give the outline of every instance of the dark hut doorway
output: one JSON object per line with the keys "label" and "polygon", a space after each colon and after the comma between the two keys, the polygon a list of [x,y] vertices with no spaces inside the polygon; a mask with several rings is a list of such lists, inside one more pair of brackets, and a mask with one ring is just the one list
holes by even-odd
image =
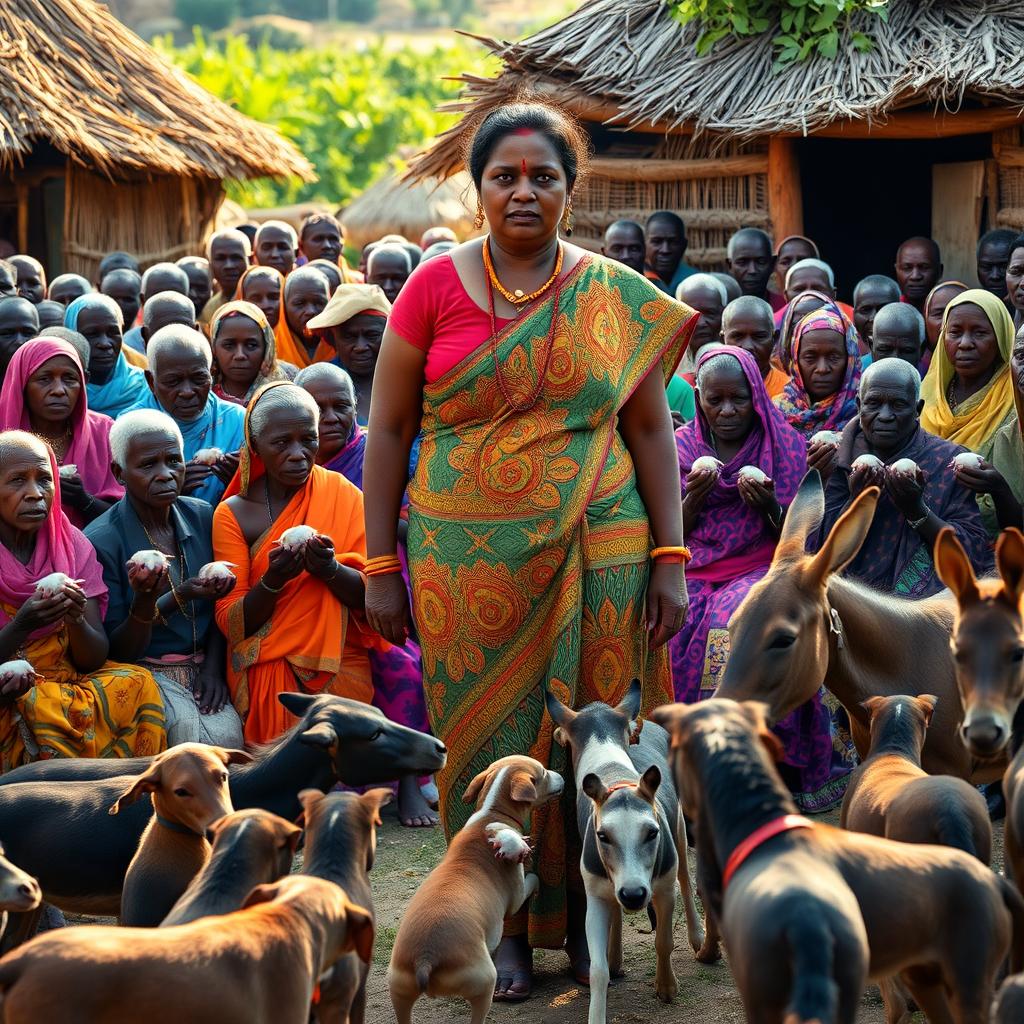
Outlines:
{"label": "dark hut doorway", "polygon": [[[855,283],[872,272],[893,275],[896,249],[906,237],[933,234],[933,168],[938,165],[983,161],[992,157],[990,135],[971,135],[943,139],[913,140],[817,138],[800,139],[797,146],[800,169],[805,234],[814,240],[836,273],[839,298],[850,302]],[[963,196],[963,202],[975,202],[975,196]]]}

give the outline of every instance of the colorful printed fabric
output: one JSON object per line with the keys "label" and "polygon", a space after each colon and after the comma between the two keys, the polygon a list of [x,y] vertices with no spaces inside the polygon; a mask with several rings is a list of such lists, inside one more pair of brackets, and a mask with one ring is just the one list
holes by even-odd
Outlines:
{"label": "colorful printed fabric", "polygon": [[[845,570],[846,575],[886,592],[920,599],[938,592],[944,588],[935,572],[930,548],[912,527],[884,489],[878,502],[869,532],[858,554]],[[975,494],[959,483],[949,466],[953,458],[966,449],[934,436],[919,427],[906,446],[883,460],[888,464],[907,457],[917,463],[925,478],[924,504],[955,531],[978,575],[991,571],[993,564],[991,547]],[[852,462],[862,454],[879,454],[870,448],[856,418],[844,429],[836,466],[825,490],[825,514],[819,536],[822,540],[852,501],[849,484]]]}
{"label": "colorful printed fabric", "polygon": [[781,311],[781,322],[778,328],[776,346],[772,356],[772,363],[790,378],[793,372],[793,358],[792,347],[793,333],[800,319],[811,311],[807,310],[800,317],[796,317],[796,307],[809,297],[820,301],[820,308],[829,309],[841,316],[841,311],[835,301],[823,293],[811,289],[800,294],[791,302],[786,303]]}
{"label": "colorful printed fabric", "polygon": [[245,407],[255,393],[265,384],[271,381],[290,379],[288,373],[277,361],[275,335],[264,313],[253,303],[239,300],[226,303],[218,308],[213,315],[210,324],[210,336],[211,346],[215,346],[220,326],[226,319],[235,316],[247,317],[255,323],[263,336],[264,346],[264,356],[256,376],[245,395],[240,399],[223,391],[220,369],[215,357],[213,363],[212,372],[214,383],[214,391],[220,398]]}
{"label": "colorful printed fabric", "polygon": [[[410,490],[409,549],[415,619],[421,644],[428,709],[434,733],[448,745],[448,766],[438,777],[442,821],[449,837],[465,823],[473,809],[460,799],[470,780],[500,756],[526,752],[570,778],[566,754],[552,742],[552,724],[544,709],[545,688],[573,707],[594,700],[620,701],[633,678],[641,678],[645,711],[672,696],[667,650],[647,650],[644,617],[651,537],[645,506],[638,492],[632,459],[616,427],[616,414],[651,370],[661,373],[666,384],[685,348],[696,317],[692,310],[660,294],[649,282],[608,259],[587,255],[549,292],[424,390],[421,452]],[[575,817],[571,795],[536,810],[532,823],[540,892],[531,902],[528,928],[531,945],[558,949],[564,940],[566,871],[579,858],[567,849],[567,823]]]}
{"label": "colorful printed fabric", "polygon": [[[792,350],[792,377],[775,403],[786,417],[790,425],[808,439],[820,430],[841,430],[857,413],[856,402],[861,374],[861,362],[857,333],[851,321],[830,309],[819,309],[801,319],[795,331]],[[845,339],[847,363],[842,383],[836,393],[818,402],[812,402],[803,383],[799,366],[799,354],[800,342],[810,331],[829,330]]]}

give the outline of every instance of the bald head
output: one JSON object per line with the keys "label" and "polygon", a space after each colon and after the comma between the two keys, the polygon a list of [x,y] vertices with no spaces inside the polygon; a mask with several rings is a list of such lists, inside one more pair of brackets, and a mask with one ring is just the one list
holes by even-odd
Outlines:
{"label": "bald head", "polygon": [[920,396],[921,376],[916,367],[903,359],[887,359],[871,363],[863,372],[859,387],[859,394],[862,400],[874,389],[883,387],[892,388],[904,388],[912,397],[913,401],[917,402]]}
{"label": "bald head", "polygon": [[94,290],[90,282],[81,275],[68,273],[57,276],[49,285],[47,297],[51,300],[65,306],[75,299]]}
{"label": "bald head", "polygon": [[239,230],[229,229],[215,233],[209,240],[207,251],[211,274],[222,296],[229,297],[233,295],[242,274],[251,261],[252,249],[249,238]]}
{"label": "bald head", "polygon": [[159,292],[147,301],[143,310],[143,319],[142,332],[144,341],[148,342],[157,332],[168,326],[176,325],[196,330],[196,317],[194,304],[188,295],[175,291]]}
{"label": "bald head", "polygon": [[340,367],[328,362],[318,362],[310,365],[299,371],[295,378],[294,383],[298,386],[308,390],[319,385],[333,388],[349,397],[351,402],[355,404],[355,391],[352,379],[348,373]]}
{"label": "bald head", "polygon": [[775,339],[774,313],[771,306],[767,301],[755,296],[742,296],[728,303],[722,315],[722,334],[725,345],[742,348],[754,357],[763,378],[767,377],[771,369],[770,361]]}
{"label": "bald head", "polygon": [[739,230],[730,237],[727,246],[727,255],[730,273],[737,281],[743,294],[767,298],[768,283],[775,266],[776,259],[770,237],[762,230],[750,226]]}
{"label": "bald head", "polygon": [[283,221],[270,220],[263,223],[257,231],[253,248],[256,264],[275,267],[287,278],[294,267],[298,245],[298,237],[291,225]]}
{"label": "bald head", "polygon": [[877,361],[895,357],[905,361],[916,367],[921,361],[925,340],[925,320],[914,307],[907,303],[894,302],[883,306],[875,316],[871,344],[873,360]]}
{"label": "bald head", "polygon": [[184,355],[188,355],[205,364],[208,370],[212,363],[212,350],[206,338],[196,330],[180,324],[172,324],[153,333],[147,348],[147,354],[149,361],[149,370],[154,376],[159,374],[163,362]]}
{"label": "bald head", "polygon": [[929,292],[941,279],[943,268],[939,246],[933,239],[920,236],[915,236],[902,243],[897,252],[895,269],[897,279],[905,299],[920,310]]}
{"label": "bald head", "polygon": [[646,240],[644,230],[639,223],[628,220],[618,220],[609,225],[604,234],[602,254],[609,258],[626,266],[640,274],[644,273]]}
{"label": "bald head", "polygon": [[189,289],[189,279],[184,269],[172,263],[165,262],[155,264],[146,270],[142,277],[142,297],[145,304],[151,297],[163,292],[176,292],[187,296]]}
{"label": "bald head", "polygon": [[45,272],[40,262],[32,257],[24,254],[19,254],[10,257],[8,261],[15,268],[17,275],[17,286],[19,296],[36,305],[46,297],[47,282]]}

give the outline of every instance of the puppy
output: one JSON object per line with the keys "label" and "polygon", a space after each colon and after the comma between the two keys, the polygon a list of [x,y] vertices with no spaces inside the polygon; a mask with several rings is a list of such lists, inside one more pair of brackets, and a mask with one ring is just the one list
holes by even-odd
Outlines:
{"label": "puppy", "polygon": [[471,1024],[483,1024],[492,1001],[497,974],[491,957],[501,940],[504,918],[518,911],[538,887],[537,875],[523,873],[531,852],[523,833],[530,809],[562,793],[563,779],[530,757],[516,755],[500,759],[472,780],[462,799],[478,808],[464,827],[452,840],[444,859],[413,896],[398,931],[388,974],[390,993],[398,1024],[411,1024],[411,1009],[420,996],[463,996],[471,1006]]}

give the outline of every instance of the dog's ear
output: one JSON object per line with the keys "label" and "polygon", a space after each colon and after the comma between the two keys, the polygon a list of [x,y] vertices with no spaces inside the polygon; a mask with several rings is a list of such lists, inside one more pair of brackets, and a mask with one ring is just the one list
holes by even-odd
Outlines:
{"label": "dog's ear", "polygon": [[297,825],[282,821],[278,827],[279,834],[278,838],[277,849],[283,849],[287,846],[294,855],[303,832],[303,829]]}
{"label": "dog's ear", "polygon": [[125,790],[108,810],[108,814],[116,816],[123,807],[134,803],[144,796],[153,792],[160,787],[162,778],[162,769],[159,759],[154,761],[144,773],[136,778],[132,785]]}
{"label": "dog's ear", "polygon": [[359,798],[361,803],[371,813],[373,825],[381,825],[382,821],[379,810],[393,801],[394,795],[391,789],[381,787],[370,790],[365,793]]}
{"label": "dog's ear", "polygon": [[254,759],[253,755],[244,750],[236,749],[216,748],[216,753],[222,760],[226,766],[237,764],[246,764],[251,763]]}
{"label": "dog's ear", "polygon": [[753,725],[760,740],[768,752],[773,763],[781,762],[785,754],[784,745],[768,726],[769,716],[769,705],[759,701],[744,701],[739,704],[740,709]]}
{"label": "dog's ear", "polygon": [[534,781],[528,771],[520,770],[513,773],[511,780],[510,796],[513,801],[519,803],[532,803],[536,801],[538,796]]}
{"label": "dog's ear", "polygon": [[470,783],[462,797],[463,802],[468,805],[475,805],[480,794],[483,788],[491,774],[491,769],[487,769],[479,773]]}
{"label": "dog's ear", "polygon": [[916,702],[922,712],[926,728],[930,726],[934,711],[938,701],[937,696],[930,694],[921,694],[916,698]]}
{"label": "dog's ear", "polygon": [[651,765],[644,773],[637,787],[638,794],[649,803],[654,804],[656,798],[656,794],[662,780],[661,772],[657,765]]}
{"label": "dog's ear", "polygon": [[881,696],[872,696],[861,703],[861,705],[868,713],[872,720],[885,706],[887,698]]}
{"label": "dog's ear", "polygon": [[582,785],[583,792],[599,807],[603,805],[608,795],[607,789],[598,776],[594,773],[590,773],[584,777]]}
{"label": "dog's ear", "polygon": [[639,714],[641,702],[641,681],[634,677],[626,694],[615,710],[625,715],[630,722],[635,721]]}
{"label": "dog's ear", "polygon": [[577,716],[575,712],[559,701],[549,689],[545,689],[544,693],[546,706],[549,714],[555,724],[563,729],[569,728]]}
{"label": "dog's ear", "polygon": [[294,823],[302,829],[307,823],[307,818],[317,804],[323,799],[325,794],[321,790],[314,788],[308,788],[300,791],[297,797],[302,808]]}
{"label": "dog's ear", "polygon": [[261,904],[271,902],[278,897],[280,889],[280,881],[261,884],[251,890],[243,902],[242,909]]}
{"label": "dog's ear", "polygon": [[326,722],[320,722],[311,726],[300,734],[299,741],[306,745],[328,749],[334,748],[338,742],[337,733],[331,724]]}
{"label": "dog's ear", "polygon": [[363,963],[370,964],[372,959],[375,931],[373,916],[365,909],[348,901],[346,909],[347,946],[356,952],[358,957]]}

